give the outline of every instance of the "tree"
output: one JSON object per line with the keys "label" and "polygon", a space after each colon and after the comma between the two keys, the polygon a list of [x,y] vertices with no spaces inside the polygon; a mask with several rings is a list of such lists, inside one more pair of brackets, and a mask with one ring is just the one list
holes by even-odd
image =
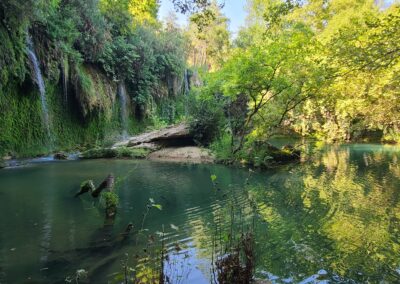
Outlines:
{"label": "tree", "polygon": [[221,67],[227,57],[230,45],[228,26],[228,19],[222,14],[218,5],[214,2],[209,8],[212,14],[212,17],[205,19],[204,13],[198,13],[191,16],[189,27],[187,33],[190,43],[189,64],[195,66],[206,66],[206,68],[212,71]]}
{"label": "tree", "polygon": [[[197,13],[201,11],[205,11],[206,10],[212,6],[213,2],[212,0],[172,0],[172,2],[177,10],[178,11],[184,14],[189,13]],[[224,5],[220,5],[221,8]]]}
{"label": "tree", "polygon": [[223,93],[234,98],[241,94],[247,95],[249,108],[239,139],[239,143],[235,151],[240,150],[243,146],[245,136],[252,131],[265,135],[273,128],[281,125],[288,112],[312,96],[321,83],[323,74],[318,74],[319,69],[316,59],[309,55],[317,49],[312,39],[313,33],[305,26],[298,24],[283,32],[270,38],[266,38],[263,44],[235,50],[222,70],[222,78],[224,82],[222,86]]}

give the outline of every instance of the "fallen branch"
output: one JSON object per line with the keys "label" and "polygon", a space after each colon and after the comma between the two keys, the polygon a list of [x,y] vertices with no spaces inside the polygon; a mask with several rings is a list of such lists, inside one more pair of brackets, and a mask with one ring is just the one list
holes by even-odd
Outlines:
{"label": "fallen branch", "polygon": [[97,198],[105,188],[106,189],[109,191],[112,191],[114,186],[114,176],[111,174],[109,174],[107,178],[92,192],[92,197]]}

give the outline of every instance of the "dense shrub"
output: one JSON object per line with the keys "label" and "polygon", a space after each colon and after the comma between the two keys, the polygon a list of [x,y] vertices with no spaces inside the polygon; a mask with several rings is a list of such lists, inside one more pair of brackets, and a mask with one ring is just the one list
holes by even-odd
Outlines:
{"label": "dense shrub", "polygon": [[202,145],[208,145],[220,135],[225,124],[225,120],[224,113],[223,109],[221,105],[212,100],[196,100],[193,104],[192,102],[191,111],[190,130],[196,142]]}

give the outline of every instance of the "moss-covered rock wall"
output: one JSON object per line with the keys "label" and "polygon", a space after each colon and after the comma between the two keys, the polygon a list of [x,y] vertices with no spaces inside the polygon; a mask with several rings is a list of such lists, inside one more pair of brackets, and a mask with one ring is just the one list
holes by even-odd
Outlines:
{"label": "moss-covered rock wall", "polygon": [[[20,157],[31,156],[48,153],[52,151],[81,149],[98,144],[109,144],[117,139],[121,132],[120,110],[117,97],[117,88],[115,83],[107,79],[105,75],[91,66],[82,66],[79,70],[79,77],[71,80],[67,100],[65,96],[62,84],[46,81],[46,95],[49,112],[51,138],[49,138],[43,123],[40,96],[37,86],[29,78],[21,85],[12,82],[0,89],[0,156],[8,155]],[[147,125],[146,121],[137,121],[130,114],[128,124],[130,133],[137,133]],[[132,106],[127,110],[132,114]]]}

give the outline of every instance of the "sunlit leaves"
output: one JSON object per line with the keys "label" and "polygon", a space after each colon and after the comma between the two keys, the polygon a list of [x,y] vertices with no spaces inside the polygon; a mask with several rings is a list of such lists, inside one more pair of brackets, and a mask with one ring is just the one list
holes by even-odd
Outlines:
{"label": "sunlit leaves", "polygon": [[[177,10],[182,13],[184,14],[189,13],[194,13],[206,10],[212,5],[213,1],[211,0],[172,0],[172,2]],[[223,4],[224,3],[221,4],[221,8]]]}
{"label": "sunlit leaves", "polygon": [[159,210],[162,210],[162,205],[158,204],[152,204],[153,207]]}
{"label": "sunlit leaves", "polygon": [[157,19],[157,14],[159,6],[159,4],[157,0],[130,0],[129,5],[129,11],[133,16],[134,20],[140,23],[147,23],[152,24],[156,23]]}
{"label": "sunlit leaves", "polygon": [[400,61],[400,5],[386,12],[382,15],[362,15],[363,19],[354,20],[352,26],[349,26],[339,31],[332,41],[333,48],[336,57],[340,64],[345,64],[350,68],[362,70],[371,70],[391,67]]}
{"label": "sunlit leaves", "polygon": [[187,34],[190,42],[189,55],[189,64],[198,67],[205,67],[213,71],[218,70],[224,63],[228,54],[230,45],[230,35],[228,29],[228,24],[229,20],[221,13],[220,9],[217,5],[213,4],[204,12],[195,14],[191,16]]}

